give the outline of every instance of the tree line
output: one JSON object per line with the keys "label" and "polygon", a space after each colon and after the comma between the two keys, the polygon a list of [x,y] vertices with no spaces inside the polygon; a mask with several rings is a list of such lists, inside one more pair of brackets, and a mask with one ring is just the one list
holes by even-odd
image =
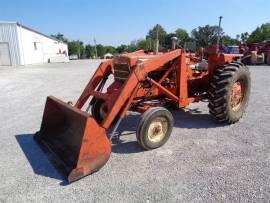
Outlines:
{"label": "tree line", "polygon": [[158,31],[158,37],[160,46],[160,50],[161,49],[171,48],[171,38],[176,36],[179,40],[179,45],[183,47],[189,44],[193,44],[195,49],[199,47],[207,48],[208,46],[216,43],[218,35],[219,34],[221,38],[221,43],[225,46],[232,45],[256,43],[261,42],[265,40],[270,40],[270,23],[265,23],[258,27],[250,33],[247,32],[239,34],[234,37],[227,35],[223,30],[223,29],[216,26],[207,25],[193,29],[190,34],[184,29],[180,28],[176,29],[175,32],[167,33],[165,29],[160,25],[155,26],[149,30],[145,38],[132,41],[131,43],[127,45],[123,44],[117,47],[111,46],[105,46],[101,44],[97,44],[96,47],[92,44],[85,44],[79,40],[68,40],[63,34],[59,33],[51,36],[68,44],[69,55],[76,54],[80,58],[94,58],[97,53],[97,57],[103,57],[105,53],[118,54],[116,53],[132,52],[140,49],[149,50],[153,49],[153,41],[157,35],[157,29]]}

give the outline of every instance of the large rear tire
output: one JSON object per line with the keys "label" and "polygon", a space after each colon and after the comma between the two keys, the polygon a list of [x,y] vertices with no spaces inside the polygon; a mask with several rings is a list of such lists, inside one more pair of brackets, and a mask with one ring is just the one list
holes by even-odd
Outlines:
{"label": "large rear tire", "polygon": [[218,122],[230,124],[234,123],[240,120],[244,113],[249,99],[251,82],[249,70],[244,64],[235,62],[228,64],[221,68],[217,70],[213,77],[212,81],[209,88],[209,105],[210,114],[212,114]]}
{"label": "large rear tire", "polygon": [[147,150],[154,149],[160,147],[166,143],[170,136],[172,131],[173,127],[174,120],[172,114],[166,109],[162,107],[154,107],[149,109],[143,114],[141,119],[138,125],[136,133],[137,140],[141,147]]}

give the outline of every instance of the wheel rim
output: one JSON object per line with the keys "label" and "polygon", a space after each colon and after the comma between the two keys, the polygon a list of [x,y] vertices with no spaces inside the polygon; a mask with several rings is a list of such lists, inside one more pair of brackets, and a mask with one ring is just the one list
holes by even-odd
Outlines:
{"label": "wheel rim", "polygon": [[148,130],[148,139],[152,142],[156,143],[161,141],[165,136],[167,132],[168,128],[168,122],[166,118],[163,117],[159,117],[155,119],[150,123]]}
{"label": "wheel rim", "polygon": [[238,111],[241,107],[244,96],[244,86],[243,81],[242,81],[239,80],[235,82],[232,87],[231,93],[230,104],[231,102],[231,107],[233,111]]}

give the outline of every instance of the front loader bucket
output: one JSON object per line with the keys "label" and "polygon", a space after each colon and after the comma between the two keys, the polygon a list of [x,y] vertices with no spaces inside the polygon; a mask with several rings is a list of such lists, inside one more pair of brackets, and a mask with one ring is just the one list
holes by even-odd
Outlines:
{"label": "front loader bucket", "polygon": [[40,131],[35,134],[34,138],[41,146],[44,151],[48,154],[50,158],[64,174],[69,182],[75,181],[87,175],[97,171],[108,161],[111,151],[111,145],[106,135],[105,129],[99,126],[95,119],[88,114],[53,97],[48,97],[46,103]]}

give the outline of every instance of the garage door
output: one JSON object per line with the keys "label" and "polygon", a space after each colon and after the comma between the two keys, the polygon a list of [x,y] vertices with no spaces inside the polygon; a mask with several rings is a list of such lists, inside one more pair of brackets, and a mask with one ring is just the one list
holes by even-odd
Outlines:
{"label": "garage door", "polygon": [[10,55],[8,43],[1,43],[0,41],[0,65],[11,65]]}

